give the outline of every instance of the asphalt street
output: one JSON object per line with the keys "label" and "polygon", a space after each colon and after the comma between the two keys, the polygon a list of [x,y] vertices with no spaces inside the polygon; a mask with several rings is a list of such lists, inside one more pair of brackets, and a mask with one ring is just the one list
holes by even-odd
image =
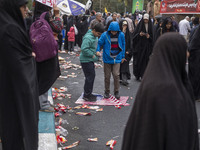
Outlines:
{"label": "asphalt street", "polygon": [[[60,117],[67,121],[68,123],[61,126],[68,131],[68,135],[66,136],[67,142],[63,146],[69,145],[77,141],[80,141],[80,144],[72,149],[77,150],[110,150],[109,146],[106,146],[106,142],[112,139],[116,140],[117,144],[115,145],[114,150],[120,150],[122,143],[124,129],[134,102],[134,99],[139,86],[140,82],[136,81],[133,75],[130,81],[129,79],[129,86],[128,87],[120,85],[120,96],[129,96],[128,102],[131,106],[125,106],[120,109],[118,109],[113,106],[100,106],[100,108],[103,108],[103,112],[96,112],[92,110],[85,109],[77,110],[71,110],[67,112]],[[73,107],[77,106],[76,101],[80,96],[83,91],[84,79],[84,75],[81,69],[73,70],[75,69],[62,69],[62,76],[66,76],[73,73],[78,77],[69,77],[66,79],[58,79],[53,86],[54,87],[58,88],[63,86],[67,87],[67,94],[72,94],[71,98],[65,98],[61,100],[54,100],[54,104],[60,103],[66,105]],[[96,75],[93,93],[104,94],[104,79],[103,68],[96,68]],[[58,54],[62,57],[68,62],[71,61],[72,64],[76,64],[80,65],[79,57],[75,55],[69,55],[65,53],[63,54]],[[81,116],[74,114],[79,111],[91,112],[92,116]],[[200,116],[200,102],[196,102],[198,116]],[[90,138],[98,138],[98,142],[88,142],[87,139]],[[111,91],[113,91],[113,80],[111,77]],[[199,127],[200,129],[200,117],[198,117]],[[131,74],[132,72],[132,65],[130,65]],[[56,123],[59,119],[59,117],[55,119]],[[60,143],[57,147],[61,147]],[[0,150],[2,149],[0,143]],[[99,61],[98,64],[102,64]],[[132,62],[129,63],[132,64]]]}
{"label": "asphalt street", "polygon": [[[103,112],[96,112],[92,111],[92,116],[79,116],[74,113],[76,112],[68,112],[61,117],[67,120],[69,124],[62,126],[68,130],[68,134],[67,138],[68,142],[64,145],[69,145],[69,144],[77,141],[81,141],[79,145],[73,149],[76,150],[103,150],[110,149],[109,146],[106,146],[106,142],[112,139],[116,140],[118,142],[114,148],[116,150],[120,150],[122,141],[123,133],[126,123],[133,105],[134,99],[138,88],[140,83],[135,81],[133,76],[128,87],[120,85],[120,96],[126,96],[133,97],[133,99],[129,98],[128,103],[130,103],[130,106],[125,106],[120,109],[117,109],[113,106],[100,106],[100,108],[103,108]],[[77,77],[73,78],[68,78],[64,80],[58,79],[54,85],[54,87],[59,87],[66,86],[68,89],[67,93],[72,95],[71,99],[57,100],[53,101],[56,103],[62,103],[71,107],[78,106],[74,103],[80,96],[83,91],[84,79],[84,75],[81,69],[77,70],[69,69],[67,73],[62,70],[62,76],[73,73],[77,74]],[[104,94],[104,77],[103,68],[96,68],[96,75],[93,93]],[[66,54],[61,54],[59,55],[64,58],[69,57],[66,61],[71,61],[71,63],[80,65],[79,59],[80,58],[74,55],[70,56]],[[88,142],[87,139],[90,138],[98,138],[98,142]],[[111,91],[113,91],[113,80],[111,77]],[[73,130],[74,127],[78,127],[78,130]],[[132,73],[132,64],[130,67]],[[80,110],[84,111],[88,112],[88,110]],[[98,62],[99,65],[102,62]]]}

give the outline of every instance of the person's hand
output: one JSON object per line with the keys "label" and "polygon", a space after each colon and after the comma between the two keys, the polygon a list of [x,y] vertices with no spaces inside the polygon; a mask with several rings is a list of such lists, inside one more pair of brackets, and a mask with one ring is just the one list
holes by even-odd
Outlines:
{"label": "person's hand", "polygon": [[140,32],[140,36],[144,36],[145,34],[146,33]]}
{"label": "person's hand", "polygon": [[122,63],[124,63],[124,61],[127,61],[124,57],[121,62]]}
{"label": "person's hand", "polygon": [[96,56],[94,54],[92,58],[94,59]]}
{"label": "person's hand", "polygon": [[36,54],[33,52],[32,51],[32,55],[35,59],[36,58]]}
{"label": "person's hand", "polygon": [[150,36],[147,32],[146,37],[149,38],[150,38]]}
{"label": "person's hand", "polygon": [[100,52],[96,52],[97,57],[98,56],[101,56],[101,53]]}
{"label": "person's hand", "polygon": [[189,58],[190,54],[187,50],[187,58]]}
{"label": "person's hand", "polygon": [[129,54],[129,52],[126,52],[126,54]]}

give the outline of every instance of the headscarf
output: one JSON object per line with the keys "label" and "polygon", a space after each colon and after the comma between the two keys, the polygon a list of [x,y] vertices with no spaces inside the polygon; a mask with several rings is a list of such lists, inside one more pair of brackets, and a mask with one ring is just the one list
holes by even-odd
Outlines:
{"label": "headscarf", "polygon": [[0,5],[0,9],[6,11],[12,18],[13,19],[24,29],[25,29],[25,25],[24,20],[21,13],[20,8],[23,4],[24,5],[28,3],[28,0],[1,0]]}
{"label": "headscarf", "polygon": [[171,18],[169,17],[168,17],[164,19],[162,26],[162,31],[163,33],[167,32],[168,28],[167,30],[166,26],[169,22],[170,24],[171,22],[171,29],[170,27],[169,32],[175,32],[175,30],[173,26],[173,22]]}

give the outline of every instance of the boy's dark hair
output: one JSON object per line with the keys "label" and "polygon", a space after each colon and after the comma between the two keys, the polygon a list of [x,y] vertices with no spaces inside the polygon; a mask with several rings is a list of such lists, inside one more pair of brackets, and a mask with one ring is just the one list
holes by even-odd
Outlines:
{"label": "boy's dark hair", "polygon": [[95,24],[92,30],[96,30],[94,31],[102,33],[104,32],[104,26],[100,23],[96,23],[98,24]]}

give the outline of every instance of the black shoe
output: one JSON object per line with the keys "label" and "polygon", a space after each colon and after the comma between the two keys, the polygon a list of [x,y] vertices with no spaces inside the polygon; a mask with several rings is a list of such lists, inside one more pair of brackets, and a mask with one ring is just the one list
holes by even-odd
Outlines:
{"label": "black shoe", "polygon": [[125,86],[128,86],[129,83],[126,81],[121,81],[121,84]]}
{"label": "black shoe", "polygon": [[104,98],[107,99],[110,97],[110,94],[107,92],[104,93]]}
{"label": "black shoe", "polygon": [[115,92],[114,94],[116,99],[118,99],[119,101],[120,97],[119,92]]}
{"label": "black shoe", "polygon": [[95,95],[91,94],[91,95],[87,97],[84,97],[82,98],[86,101],[94,102],[98,99],[97,98]]}
{"label": "black shoe", "polygon": [[90,97],[94,97],[97,98],[97,96],[93,94],[91,94]]}

